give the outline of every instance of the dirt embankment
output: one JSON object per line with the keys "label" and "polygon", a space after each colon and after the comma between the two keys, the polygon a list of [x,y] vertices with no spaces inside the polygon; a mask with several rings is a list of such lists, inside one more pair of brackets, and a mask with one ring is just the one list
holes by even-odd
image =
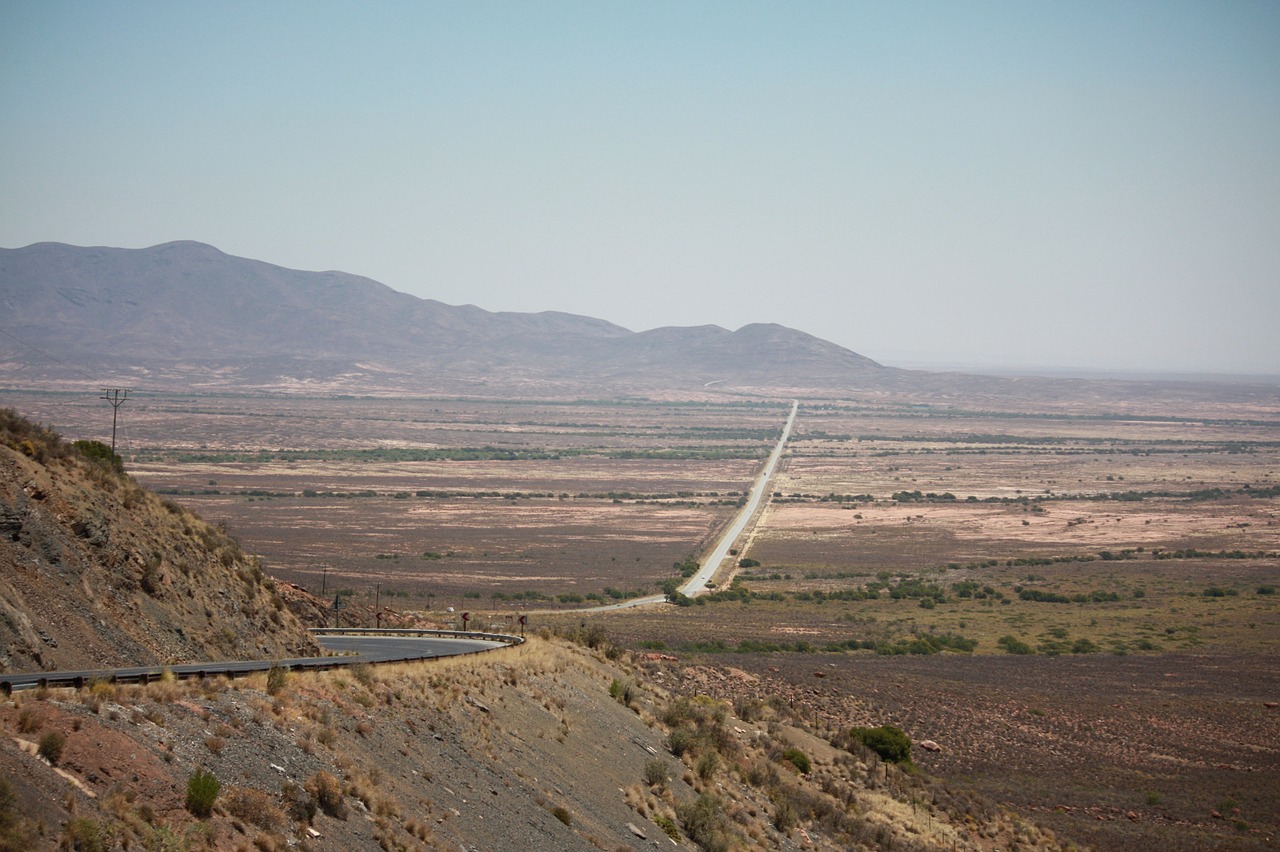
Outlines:
{"label": "dirt embankment", "polygon": [[255,561],[230,536],[173,503],[147,492],[105,460],[86,457],[53,433],[4,411],[0,415],[0,671],[83,669],[221,659],[259,659],[312,653],[315,644]]}
{"label": "dirt embankment", "polygon": [[[11,789],[8,813],[0,788],[0,843],[22,840],[28,847],[123,848],[310,849],[644,849],[670,845],[684,849],[996,849],[1020,842],[1035,848],[1058,848],[1052,836],[982,800],[818,739],[780,705],[760,702],[742,719],[728,704],[645,680],[645,664],[587,636],[585,646],[550,637],[474,657],[290,676],[273,685],[263,673],[240,681],[173,682],[19,694],[0,705],[0,775]],[[208,817],[195,815],[187,794],[198,771],[209,771],[220,783]],[[35,754],[52,734],[64,739],[51,765]]]}

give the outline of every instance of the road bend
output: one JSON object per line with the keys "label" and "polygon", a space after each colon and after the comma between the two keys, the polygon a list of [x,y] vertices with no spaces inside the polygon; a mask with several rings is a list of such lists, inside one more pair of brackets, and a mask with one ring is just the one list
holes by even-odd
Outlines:
{"label": "road bend", "polygon": [[188,679],[221,676],[237,677],[279,666],[294,671],[325,670],[363,663],[406,662],[480,652],[522,642],[520,637],[446,631],[406,630],[314,629],[313,633],[321,647],[336,656],[294,658],[274,660],[213,662],[76,671],[54,671],[0,674],[0,693],[45,686],[58,687],[81,687],[96,680],[130,683],[145,683],[165,678]]}

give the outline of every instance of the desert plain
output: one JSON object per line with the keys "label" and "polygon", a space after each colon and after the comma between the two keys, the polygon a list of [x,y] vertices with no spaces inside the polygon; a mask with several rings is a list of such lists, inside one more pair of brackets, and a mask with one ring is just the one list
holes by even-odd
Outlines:
{"label": "desert plain", "polygon": [[[694,399],[543,400],[138,394],[120,410],[117,446],[136,480],[226,527],[273,577],[345,602],[345,618],[372,620],[374,606],[447,624],[466,609],[483,625],[598,623],[668,685],[745,702],[780,695],[818,727],[893,724],[939,748],[913,752],[918,769],[979,793],[1081,845],[1103,848],[1272,848],[1280,826],[1280,408],[1276,396],[1189,404],[1151,394],[1130,405],[1070,398],[967,407],[876,398],[804,400],[766,504],[709,594],[684,602],[593,614],[581,608],[654,593],[707,548],[735,511],[781,430],[790,399],[723,394]],[[3,391],[0,402],[75,438],[110,439],[110,410],[92,394]]]}

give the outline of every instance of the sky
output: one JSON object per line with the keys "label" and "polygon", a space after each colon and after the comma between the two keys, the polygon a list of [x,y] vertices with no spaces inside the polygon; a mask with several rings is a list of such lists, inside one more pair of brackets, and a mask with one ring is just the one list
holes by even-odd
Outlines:
{"label": "sky", "polygon": [[892,365],[1280,374],[1280,4],[1273,0],[1006,2],[665,2],[249,2],[0,0],[0,247],[46,241],[139,248],[185,238],[286,267],[359,273],[408,294],[497,311],[567,311],[633,328],[780,322]]}

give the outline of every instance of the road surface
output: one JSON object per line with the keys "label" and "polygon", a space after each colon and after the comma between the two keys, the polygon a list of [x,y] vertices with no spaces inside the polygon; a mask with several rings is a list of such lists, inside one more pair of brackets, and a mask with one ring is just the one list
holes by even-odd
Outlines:
{"label": "road surface", "polygon": [[340,632],[315,631],[318,643],[326,650],[343,656],[293,658],[280,660],[216,662],[90,670],[0,674],[0,693],[43,686],[82,686],[94,680],[106,679],[122,682],[149,682],[170,675],[179,679],[185,679],[224,675],[233,676],[268,670],[277,665],[293,670],[323,670],[363,663],[411,661],[479,652],[511,644],[514,637],[506,641],[453,634],[433,635],[427,631],[368,631],[348,630]]}
{"label": "road surface", "polygon": [[[793,404],[779,440],[753,485],[747,501],[709,553],[700,564],[699,568],[678,591],[688,596],[694,596],[706,590],[706,585],[722,564],[735,542],[746,528],[769,493],[769,483],[791,433],[798,411],[798,399]],[[577,612],[598,612],[611,611],[665,602],[665,595],[660,594],[626,600],[619,603],[573,610]],[[549,610],[546,612],[565,612],[565,610]]]}
{"label": "road surface", "polygon": [[754,484],[748,500],[707,557],[702,562],[698,570],[679,590],[690,597],[701,593],[724,561],[735,542],[745,529],[769,493],[769,482],[790,436],[798,411],[798,400],[793,402],[792,408],[778,442]]}

